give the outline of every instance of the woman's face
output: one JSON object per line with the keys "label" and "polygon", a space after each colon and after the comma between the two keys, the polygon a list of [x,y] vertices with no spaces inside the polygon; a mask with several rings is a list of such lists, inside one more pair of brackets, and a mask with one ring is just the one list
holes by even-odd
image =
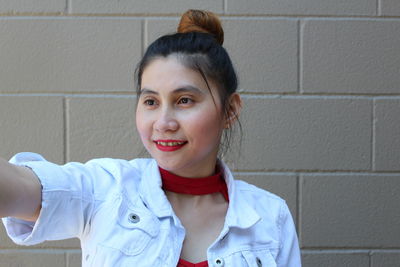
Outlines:
{"label": "woman's face", "polygon": [[175,56],[153,60],[145,69],[142,76],[141,91],[137,106],[136,121],[138,131],[144,145],[151,155],[157,162],[159,166],[176,174],[187,177],[204,177],[214,173],[220,141],[224,126],[223,112],[216,86],[209,80],[210,91],[200,73],[182,65]]}

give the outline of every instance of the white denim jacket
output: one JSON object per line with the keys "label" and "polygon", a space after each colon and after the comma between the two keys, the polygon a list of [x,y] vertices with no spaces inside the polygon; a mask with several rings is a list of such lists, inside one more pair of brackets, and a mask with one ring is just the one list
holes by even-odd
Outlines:
{"label": "white denim jacket", "polygon": [[[161,187],[161,180],[156,161],[152,159],[136,159],[131,161],[112,159],[94,159],[85,164],[77,163],[69,163],[63,166],[56,165],[45,160],[42,156],[32,153],[21,153],[14,156],[9,162],[31,168],[39,178],[42,185],[42,207],[38,220],[34,223],[12,218],[3,218],[3,222],[10,237],[15,243],[23,245],[32,245],[48,240],[57,240],[77,237],[81,240],[82,252],[82,266],[122,267],[127,266],[167,266],[176,267],[179,259],[185,234],[185,230],[172,208]],[[219,236],[206,252],[209,266],[272,266],[301,267],[298,242],[292,217],[284,200],[268,192],[241,181],[235,181],[226,165],[221,162],[223,172],[227,183],[229,196],[229,205],[223,229]]]}

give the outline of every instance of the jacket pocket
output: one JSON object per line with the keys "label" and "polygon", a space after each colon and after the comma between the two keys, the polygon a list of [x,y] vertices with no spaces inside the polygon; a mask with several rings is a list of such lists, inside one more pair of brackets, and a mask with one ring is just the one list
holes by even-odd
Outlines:
{"label": "jacket pocket", "polygon": [[267,267],[276,267],[277,265],[275,260],[270,250],[271,249],[261,249],[259,250],[250,250],[242,251],[242,255],[245,260],[245,261],[249,267],[262,267],[260,266]]}
{"label": "jacket pocket", "polygon": [[131,207],[122,202],[118,211],[117,218],[107,226],[111,229],[105,230],[109,233],[99,242],[100,246],[117,250],[128,256],[134,256],[140,254],[159,233],[160,224],[158,218],[156,217],[144,207]]}

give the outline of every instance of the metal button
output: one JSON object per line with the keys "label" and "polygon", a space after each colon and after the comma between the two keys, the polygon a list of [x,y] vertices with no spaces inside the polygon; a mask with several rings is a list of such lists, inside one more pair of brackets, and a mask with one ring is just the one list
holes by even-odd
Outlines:
{"label": "metal button", "polygon": [[262,262],[261,262],[260,258],[256,257],[258,258],[256,258],[257,266],[260,267],[262,266]]}
{"label": "metal button", "polygon": [[136,214],[134,213],[130,213],[128,217],[129,221],[132,223],[138,223],[140,221],[140,217]]}
{"label": "metal button", "polygon": [[214,265],[219,267],[220,266],[224,266],[224,260],[221,258],[217,258],[216,260],[215,258]]}

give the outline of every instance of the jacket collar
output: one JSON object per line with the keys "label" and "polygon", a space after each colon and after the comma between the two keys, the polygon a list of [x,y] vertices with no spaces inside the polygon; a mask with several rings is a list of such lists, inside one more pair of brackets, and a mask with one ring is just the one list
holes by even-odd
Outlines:
{"label": "jacket collar", "polygon": [[[157,164],[154,158],[143,162],[144,165],[142,169],[142,178],[140,184],[140,196],[149,209],[158,217],[164,217],[173,216],[174,212],[162,188],[162,183],[161,178]],[[228,166],[220,159],[219,163],[228,187],[229,203],[228,209],[225,221],[225,227],[229,228],[234,227],[246,229],[257,223],[261,218],[251,205],[246,200],[241,194],[240,190],[237,187]]]}
{"label": "jacket collar", "polygon": [[228,187],[229,203],[228,209],[225,221],[225,227],[232,228],[230,227],[235,227],[244,229],[249,228],[257,223],[261,218],[254,208],[249,204],[235,182],[232,174],[227,165],[220,159],[219,163],[222,168],[224,177]]}
{"label": "jacket collar", "polygon": [[158,217],[162,217],[173,216],[173,210],[162,188],[162,183],[160,174],[157,163],[154,159],[145,160],[145,166],[144,166],[140,183],[139,192],[142,199],[149,209]]}

